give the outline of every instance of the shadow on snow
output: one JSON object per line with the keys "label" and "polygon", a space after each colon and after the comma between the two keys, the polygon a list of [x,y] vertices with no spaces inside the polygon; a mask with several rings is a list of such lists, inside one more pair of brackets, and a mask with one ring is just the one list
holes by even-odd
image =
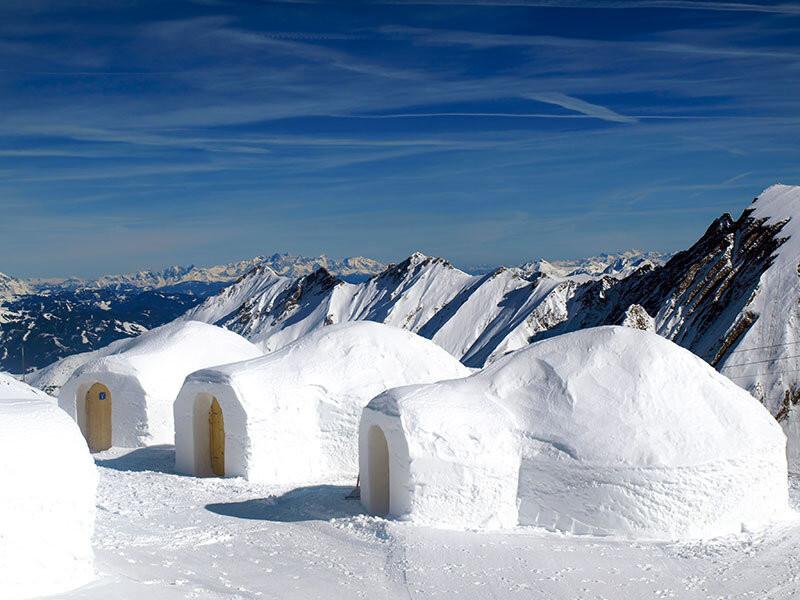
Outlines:
{"label": "shadow on snow", "polygon": [[173,445],[158,445],[146,447],[137,448],[121,456],[106,458],[95,457],[96,465],[120,471],[142,472],[147,471],[175,474],[175,451]]}
{"label": "shadow on snow", "polygon": [[364,512],[358,500],[345,498],[353,488],[348,486],[318,485],[295,489],[282,495],[237,502],[207,504],[206,509],[216,514],[243,519],[288,522],[312,521],[355,516]]}

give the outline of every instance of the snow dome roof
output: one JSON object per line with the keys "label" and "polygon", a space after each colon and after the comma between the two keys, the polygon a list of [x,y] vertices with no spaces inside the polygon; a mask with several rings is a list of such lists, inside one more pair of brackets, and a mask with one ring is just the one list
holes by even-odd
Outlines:
{"label": "snow dome roof", "polygon": [[496,423],[508,419],[522,444],[544,447],[583,463],[600,466],[684,467],[718,461],[786,442],[778,424],[754,398],[690,352],[653,333],[622,327],[609,326],[579,331],[544,340],[509,355],[467,379],[394,389],[373,400],[368,408],[389,414],[402,414],[408,428],[420,427],[428,431],[457,427],[460,418],[474,427],[476,422]]}
{"label": "snow dome roof", "polygon": [[240,390],[251,386],[259,391],[248,399],[274,396],[284,389],[291,389],[299,385],[324,385],[324,394],[330,398],[339,398],[352,395],[360,398],[411,381],[437,381],[442,379],[464,377],[472,372],[443,349],[434,343],[406,330],[370,321],[357,321],[328,326],[308,334],[272,353],[249,360],[198,371],[187,378],[187,382],[235,383]]}
{"label": "snow dome roof", "polygon": [[20,381],[8,373],[0,372],[0,401],[8,399],[37,399],[50,401],[55,403],[55,399],[47,394]]}
{"label": "snow dome roof", "polygon": [[196,321],[176,321],[149,331],[118,346],[113,353],[99,357],[84,364],[73,374],[73,379],[86,373],[107,371],[135,375],[159,387],[172,386],[176,394],[186,374],[201,368],[262,355],[259,348],[241,336],[224,328]]}
{"label": "snow dome roof", "polygon": [[96,483],[97,477],[95,466],[77,426],[52,398],[0,373],[0,456],[0,480],[4,483],[0,498],[0,562],[3,566],[3,598],[26,598],[52,594],[70,589],[88,582],[93,576],[91,538],[94,524]]}
{"label": "snow dome roof", "polygon": [[[37,467],[31,466],[31,478],[41,477],[37,469],[63,459],[69,463],[77,455],[83,463],[93,465],[82,438],[75,424],[63,410],[49,397],[42,398],[30,395],[26,396],[24,391],[16,397],[10,396],[0,396],[0,449],[7,449],[4,455],[15,454],[25,447],[26,457],[25,461],[29,465],[36,461]],[[57,467],[48,466],[47,470],[58,471]]]}

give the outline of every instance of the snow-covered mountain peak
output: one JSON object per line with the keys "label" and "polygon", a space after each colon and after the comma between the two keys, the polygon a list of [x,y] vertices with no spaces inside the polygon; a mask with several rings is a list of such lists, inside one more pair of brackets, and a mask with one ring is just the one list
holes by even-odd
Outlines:
{"label": "snow-covered mountain peak", "polygon": [[341,277],[362,276],[369,276],[377,274],[385,269],[386,265],[376,260],[361,256],[338,258],[331,258],[324,254],[314,257],[308,257],[276,253],[267,258],[261,258],[261,263],[267,265],[280,275],[297,278],[311,273],[323,267],[329,272]]}
{"label": "snow-covered mountain peak", "polygon": [[391,264],[382,272],[375,277],[376,280],[383,281],[398,282],[411,279],[419,276],[423,273],[433,272],[443,270],[450,270],[462,273],[444,258],[428,256],[420,252],[415,252],[406,259],[396,264]]}
{"label": "snow-covered mountain peak", "polygon": [[316,293],[323,293],[335,286],[346,283],[331,273],[324,267],[319,267],[311,273],[300,278],[296,282],[297,289],[302,291]]}
{"label": "snow-covered mountain peak", "polygon": [[415,251],[409,256],[407,260],[415,264],[417,264],[432,258],[423,253],[419,251]]}
{"label": "snow-covered mountain peak", "polygon": [[9,300],[17,296],[23,295],[31,293],[31,289],[27,282],[10,276],[0,272],[0,301],[5,300]]}
{"label": "snow-covered mountain peak", "polygon": [[526,263],[520,266],[520,269],[525,272],[533,274],[538,273],[542,275],[553,279],[566,277],[568,275],[568,271],[557,267],[545,259],[538,259]]}
{"label": "snow-covered mountain peak", "polygon": [[800,216],[800,186],[780,184],[774,184],[766,189],[755,199],[750,207],[754,211],[753,216],[756,218],[764,218],[781,221]]}
{"label": "snow-covered mountain peak", "polygon": [[265,277],[269,278],[274,277],[281,277],[272,267],[265,263],[260,263],[237,278],[236,283],[238,283],[244,280],[259,277]]}
{"label": "snow-covered mountain peak", "polygon": [[390,268],[395,267],[403,270],[407,270],[421,265],[425,265],[435,261],[448,262],[442,258],[432,257],[418,251],[415,251],[407,258],[399,263],[389,265]]}
{"label": "snow-covered mountain peak", "polygon": [[386,265],[376,260],[361,256],[357,256],[353,257],[346,257],[340,261],[340,269],[341,274],[356,273],[370,273],[375,274],[386,268]]}
{"label": "snow-covered mountain peak", "polygon": [[617,253],[602,254],[581,259],[569,260],[557,260],[549,261],[542,258],[526,263],[520,267],[524,271],[530,273],[539,273],[552,279],[576,278],[582,280],[607,276],[618,278],[625,277],[643,267],[653,267],[665,263],[669,256],[656,252],[645,252],[633,249]]}

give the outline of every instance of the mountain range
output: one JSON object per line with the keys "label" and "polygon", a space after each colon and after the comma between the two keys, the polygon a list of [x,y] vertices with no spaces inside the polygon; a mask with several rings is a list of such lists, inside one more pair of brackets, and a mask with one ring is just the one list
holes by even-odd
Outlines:
{"label": "mountain range", "polygon": [[[79,364],[82,358],[118,339],[129,337],[175,319],[210,296],[209,305],[215,308],[204,319],[214,323],[240,308],[240,304],[257,303],[263,300],[258,293],[269,288],[274,292],[294,284],[306,286],[317,277],[331,277],[351,290],[375,280],[384,287],[402,265],[387,266],[363,257],[332,259],[324,256],[312,258],[276,254],[267,258],[260,257],[217,267],[174,267],[158,273],[144,272],[83,281],[78,279],[21,281],[15,288],[28,290],[0,303],[0,368],[20,373],[25,369],[41,369],[33,378],[52,392],[58,388],[61,376]],[[582,282],[595,275],[585,273],[610,273],[614,277],[647,261],[659,261],[659,255],[629,251],[578,261],[553,261],[555,267],[575,274],[571,276]],[[534,268],[532,264],[512,269],[530,276]],[[416,254],[401,263],[418,261],[422,255]],[[67,356],[52,369],[43,367]],[[459,271],[466,278],[482,279]],[[305,325],[310,328],[314,321],[307,321]],[[430,284],[437,288],[443,281]]]}
{"label": "mountain range", "polygon": [[360,257],[337,259],[325,256],[307,257],[284,254],[274,254],[211,267],[175,266],[159,271],[144,271],[86,279],[74,277],[63,278],[18,279],[0,273],[0,369],[18,373],[31,368],[40,368],[64,357],[101,348],[118,339],[132,336],[175,319],[207,297],[214,294],[258,266],[264,266],[287,277],[300,277],[321,268],[329,269],[344,279],[359,281],[381,271],[386,265],[368,258]]}
{"label": "mountain range", "polygon": [[114,275],[106,275],[93,279],[75,277],[59,278],[41,278],[19,279],[0,273],[0,300],[6,300],[23,295],[65,290],[130,289],[150,290],[186,284],[204,284],[229,283],[248,272],[257,265],[266,265],[277,273],[291,277],[299,277],[310,273],[319,268],[324,268],[346,279],[361,279],[365,276],[378,273],[386,267],[378,261],[364,257],[330,258],[325,255],[308,257],[277,253],[267,257],[260,256],[235,262],[207,267],[174,265],[158,271],[146,270]]}
{"label": "mountain range", "polygon": [[556,298],[566,296],[580,285],[598,278],[624,278],[626,273],[660,264],[658,255],[632,252],[606,256],[602,268],[598,257],[559,267],[541,260],[518,267],[500,267],[487,274],[470,274],[456,268],[446,260],[417,253],[361,283],[348,283],[323,268],[297,279],[282,276],[266,266],[260,266],[220,293],[208,299],[181,317],[219,324],[240,333],[268,350],[273,350],[320,326],[350,320],[373,320],[412,330],[438,343],[469,366],[480,367],[496,355],[520,348],[534,334],[551,326],[553,317],[548,310]]}

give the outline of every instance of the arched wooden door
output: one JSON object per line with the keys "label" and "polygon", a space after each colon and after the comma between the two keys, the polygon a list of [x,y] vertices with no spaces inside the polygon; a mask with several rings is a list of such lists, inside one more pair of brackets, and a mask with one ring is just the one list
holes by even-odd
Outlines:
{"label": "arched wooden door", "polygon": [[92,452],[96,452],[108,449],[112,446],[112,403],[111,392],[106,386],[100,383],[95,383],[90,388],[85,397],[86,426],[85,435],[89,447]]}
{"label": "arched wooden door", "polygon": [[209,443],[211,467],[212,472],[215,476],[224,477],[225,473],[225,441],[224,420],[221,408],[216,398],[213,398],[209,412]]}
{"label": "arched wooden door", "polygon": [[382,430],[377,426],[372,426],[368,435],[368,458],[369,480],[369,510],[373,513],[379,515],[388,515],[390,510],[390,475],[388,443]]}

